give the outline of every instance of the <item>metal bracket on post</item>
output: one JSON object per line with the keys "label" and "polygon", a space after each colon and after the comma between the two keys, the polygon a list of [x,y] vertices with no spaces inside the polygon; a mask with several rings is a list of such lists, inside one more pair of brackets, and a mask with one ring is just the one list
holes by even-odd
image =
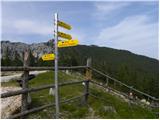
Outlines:
{"label": "metal bracket on post", "polygon": [[55,79],[55,102],[56,112],[55,116],[56,114],[56,119],[60,118],[59,117],[59,96],[58,81],[58,45],[57,47],[58,41],[57,43],[58,39],[58,13],[55,13],[54,20],[54,42],[55,56],[55,75],[54,73]]}
{"label": "metal bracket on post", "polygon": [[[28,48],[27,49],[24,53],[24,67],[25,67],[23,75],[22,84],[22,89],[24,90],[28,88],[28,82],[29,72],[26,68],[28,67],[29,63],[29,57],[30,55],[29,54],[30,52]],[[27,110],[28,104],[28,93],[24,93],[23,95],[22,93],[22,101],[21,112],[23,112]],[[22,118],[24,118],[23,116]]]}

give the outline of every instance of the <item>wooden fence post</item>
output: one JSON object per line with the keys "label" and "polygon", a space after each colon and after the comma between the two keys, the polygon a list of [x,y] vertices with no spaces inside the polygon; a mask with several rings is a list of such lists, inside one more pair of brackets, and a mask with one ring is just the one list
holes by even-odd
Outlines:
{"label": "wooden fence post", "polygon": [[116,82],[114,81],[113,85],[114,83],[114,89],[116,89]]}
{"label": "wooden fence post", "polygon": [[108,82],[108,77],[106,77],[106,84],[108,87],[109,80]]}
{"label": "wooden fence post", "polygon": [[[85,85],[85,89],[84,93],[85,91],[84,101],[86,104],[88,100],[89,90],[89,82],[92,78],[92,70],[89,68],[87,68],[86,71],[86,78]],[[87,67],[91,67],[91,58],[88,58],[87,61]]]}
{"label": "wooden fence post", "polygon": [[[92,70],[89,68],[87,68],[86,71],[86,78],[87,80],[91,80],[92,78]],[[91,58],[88,58],[87,61],[87,67],[91,67]]]}
{"label": "wooden fence post", "polygon": [[[22,79],[22,88],[23,90],[28,88],[28,83],[29,71],[25,68],[29,66],[29,57],[30,55],[29,54],[30,52],[28,48],[24,53],[24,64],[23,62],[24,66],[24,71]],[[22,101],[21,112],[23,112],[27,110],[28,104],[28,93],[24,93],[23,95],[22,93]],[[21,117],[24,118],[24,117],[25,116]]]}

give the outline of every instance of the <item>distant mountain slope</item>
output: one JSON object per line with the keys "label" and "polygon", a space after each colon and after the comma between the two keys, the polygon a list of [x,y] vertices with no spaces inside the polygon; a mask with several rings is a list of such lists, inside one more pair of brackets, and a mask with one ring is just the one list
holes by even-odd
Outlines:
{"label": "distant mountain slope", "polygon": [[[122,50],[118,50],[110,48],[93,46],[89,46],[79,45],[80,46],[70,48],[66,48],[60,49],[60,53],[61,61],[62,64],[66,64],[65,59],[63,58],[66,58],[70,56],[73,58],[72,60],[72,64],[77,62],[78,65],[86,64],[86,58],[91,57],[93,61],[92,62],[92,66],[120,80],[125,83],[134,87],[138,89],[154,96],[158,97],[159,79],[159,62],[158,60],[143,56],[134,54],[128,51]],[[97,75],[100,79],[104,79],[105,80],[107,78],[100,78],[102,77]],[[67,64],[71,63],[70,63],[71,59]]]}
{"label": "distant mountain slope", "polygon": [[[128,51],[122,50],[118,50],[110,48],[94,46],[78,45],[80,46],[59,49],[59,65],[71,66],[72,65],[85,65],[86,63],[86,59],[89,57],[93,58],[92,59],[92,66],[120,80],[125,83],[134,87],[140,90],[152,95],[156,97],[158,97],[159,81],[159,62],[158,60],[143,56],[134,54]],[[15,61],[19,58],[22,60],[23,55],[22,51],[27,47],[30,47],[32,54],[33,54],[32,59],[31,65],[38,66],[43,65],[51,65],[54,63],[52,62],[44,62],[40,59],[39,58],[45,53],[50,53],[53,51],[51,41],[45,43],[33,44],[28,45],[23,43],[18,43],[6,42],[2,41],[1,43],[2,61],[2,65],[14,65],[13,63],[7,64],[7,62],[6,61],[10,59]],[[100,76],[96,75],[94,75],[98,78],[102,80],[106,79]],[[22,63],[18,64],[21,65]],[[9,58],[6,57],[8,56]],[[18,56],[20,57],[15,57]]]}

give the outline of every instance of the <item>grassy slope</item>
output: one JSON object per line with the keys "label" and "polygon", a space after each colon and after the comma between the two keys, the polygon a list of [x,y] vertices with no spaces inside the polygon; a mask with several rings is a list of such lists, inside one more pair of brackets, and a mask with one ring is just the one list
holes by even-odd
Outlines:
{"label": "grassy slope", "polygon": [[[103,100],[95,98],[90,96],[89,99],[88,106],[86,106],[82,105],[82,99],[77,100],[70,103],[64,104],[62,104],[60,108],[61,114],[61,118],[155,118],[155,116],[151,111],[141,107],[133,105],[130,105],[122,100],[116,97],[106,93],[99,89],[97,89],[93,85],[93,87],[90,91],[96,95],[100,98],[103,98]],[[77,85],[73,85],[65,86],[60,88],[60,98],[61,100],[73,97],[79,95],[81,95],[84,90],[83,91],[83,87],[82,83]],[[32,107],[39,106],[45,104],[54,102],[54,100],[53,96],[48,95],[49,91],[50,90],[45,90],[35,93],[32,94],[33,101],[32,103]],[[55,75],[51,72],[49,72],[40,75],[36,77],[33,81],[30,82],[30,86],[34,87],[46,84],[53,83],[53,75]],[[55,110],[55,109],[51,107],[40,112],[38,112],[28,116],[28,118],[53,118]],[[66,82],[71,80],[75,80],[75,76],[67,75],[64,73],[60,72],[59,77],[60,82]],[[115,110],[115,112],[106,111],[103,106],[112,106]]]}
{"label": "grassy slope", "polygon": [[[130,105],[119,98],[116,97],[104,92],[103,90],[99,89],[97,89],[93,84],[91,89],[90,92],[94,93],[98,98],[95,98],[91,96],[89,96],[88,105],[83,105],[82,103],[82,99],[78,99],[69,103],[65,104],[61,104],[60,108],[60,112],[61,118],[155,118],[155,116],[151,110],[145,108],[139,107],[141,106]],[[32,108],[44,105],[49,103],[53,103],[54,101],[54,97],[48,94],[49,90],[47,88],[46,90],[42,90],[38,92],[34,93],[31,94],[32,98],[32,103],[29,108]],[[76,96],[83,94],[84,89],[82,84],[77,84],[79,85],[72,85],[61,87],[59,93],[60,91],[60,99],[62,100]],[[31,81],[30,82],[29,86],[31,87],[42,86],[40,85],[50,84],[54,82],[53,77],[53,72],[48,72],[39,75]],[[55,111],[55,107],[51,107],[35,113],[27,115],[27,118],[33,119],[39,118],[44,119],[42,118],[48,119],[53,118]],[[77,80],[82,79],[77,75],[74,74],[74,76],[68,75],[62,72],[59,73],[59,78],[60,82],[65,82],[77,79]],[[104,108],[111,105],[114,110],[109,111]],[[17,85],[14,83],[12,81],[10,85]],[[5,84],[5,86],[9,86],[7,85]],[[2,86],[4,86],[3,83]]]}

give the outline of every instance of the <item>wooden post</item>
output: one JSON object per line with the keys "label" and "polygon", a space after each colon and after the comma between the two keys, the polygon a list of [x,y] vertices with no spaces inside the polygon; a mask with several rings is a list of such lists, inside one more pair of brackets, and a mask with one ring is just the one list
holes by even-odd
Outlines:
{"label": "wooden post", "polygon": [[[25,67],[22,80],[22,88],[23,90],[28,88],[28,83],[29,71],[25,68],[28,67],[29,63],[29,54],[30,52],[28,48],[24,53],[24,67]],[[28,104],[28,93],[24,93],[23,95],[22,93],[22,101],[21,112],[23,112],[27,110]],[[24,118],[23,116],[22,118]]]}
{"label": "wooden post", "polygon": [[[86,71],[86,80],[85,85],[85,89],[84,93],[85,91],[84,101],[86,104],[88,100],[89,90],[89,82],[92,78],[92,72],[90,68],[87,68]],[[91,67],[91,58],[90,58],[88,59],[87,60],[87,67]]]}
{"label": "wooden post", "polygon": [[[87,80],[91,80],[92,78],[92,70],[88,68],[86,70],[86,78]],[[91,58],[88,58],[87,61],[87,67],[91,67]]]}
{"label": "wooden post", "polygon": [[114,80],[114,89],[116,89],[116,82]]}
{"label": "wooden post", "polygon": [[106,84],[108,88],[108,77],[106,77]]}
{"label": "wooden post", "polygon": [[87,104],[89,92],[89,80],[86,80],[85,83],[85,89],[84,93],[85,93],[84,99],[84,103]]}

